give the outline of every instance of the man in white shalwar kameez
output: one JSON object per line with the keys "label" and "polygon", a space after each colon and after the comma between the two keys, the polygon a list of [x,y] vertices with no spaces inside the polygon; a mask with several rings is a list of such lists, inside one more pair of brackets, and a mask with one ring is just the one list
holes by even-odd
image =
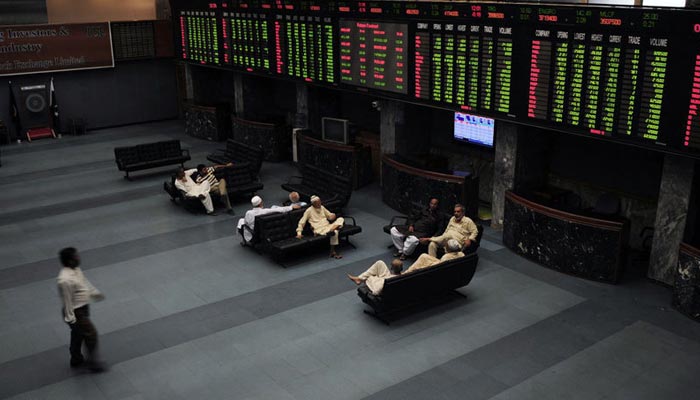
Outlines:
{"label": "man in white shalwar kameez", "polygon": [[374,295],[379,295],[383,289],[386,278],[387,279],[400,275],[403,267],[403,262],[399,259],[394,259],[391,264],[391,269],[388,268],[384,261],[379,260],[364,272],[358,276],[355,276],[348,274],[347,277],[358,285],[362,284],[364,282]]}
{"label": "man in white shalwar kameez", "polygon": [[[281,206],[273,206],[270,208],[264,208],[264,204],[262,198],[259,196],[254,196],[251,200],[251,204],[253,208],[245,213],[244,218],[239,219],[238,225],[238,229],[242,234],[246,242],[252,241],[253,236],[251,232],[254,230],[255,218],[260,215],[264,215],[274,213],[282,213],[291,211],[295,209],[299,209],[300,205]],[[248,226],[251,230],[243,229],[244,224]]]}
{"label": "man in white shalwar kameez", "polygon": [[208,180],[198,184],[193,181],[191,177],[192,174],[196,169],[186,171],[182,169],[178,169],[176,176],[175,185],[177,189],[185,193],[186,196],[199,198],[206,210],[207,215],[216,215],[214,211],[213,204],[210,194],[211,187]]}

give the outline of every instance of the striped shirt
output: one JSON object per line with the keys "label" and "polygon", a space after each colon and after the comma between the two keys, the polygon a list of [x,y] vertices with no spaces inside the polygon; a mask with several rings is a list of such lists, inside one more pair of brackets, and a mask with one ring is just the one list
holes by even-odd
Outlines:
{"label": "striped shirt", "polygon": [[196,183],[201,183],[205,181],[207,181],[210,183],[210,187],[214,187],[218,184],[218,180],[214,174],[215,168],[211,167],[206,167],[204,171],[204,174],[199,174],[199,175],[196,180]]}

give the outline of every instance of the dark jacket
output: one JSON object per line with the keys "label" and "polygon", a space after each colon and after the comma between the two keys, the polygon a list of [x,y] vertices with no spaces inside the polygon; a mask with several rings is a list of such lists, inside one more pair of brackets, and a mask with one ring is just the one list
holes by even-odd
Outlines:
{"label": "dark jacket", "polygon": [[[428,207],[419,211],[415,212],[408,218],[407,225],[399,226],[396,227],[399,232],[405,235],[412,235],[421,238],[434,236],[444,225],[445,217],[439,210],[430,211]],[[412,224],[414,228],[414,232],[412,234],[408,229]]]}

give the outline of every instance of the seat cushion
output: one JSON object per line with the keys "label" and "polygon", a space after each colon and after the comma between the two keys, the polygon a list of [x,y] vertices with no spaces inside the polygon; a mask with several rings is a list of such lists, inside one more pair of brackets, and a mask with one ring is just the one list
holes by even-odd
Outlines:
{"label": "seat cushion", "polygon": [[339,233],[339,236],[348,236],[357,234],[361,232],[362,232],[362,228],[360,226],[348,225],[344,225],[341,229]]}

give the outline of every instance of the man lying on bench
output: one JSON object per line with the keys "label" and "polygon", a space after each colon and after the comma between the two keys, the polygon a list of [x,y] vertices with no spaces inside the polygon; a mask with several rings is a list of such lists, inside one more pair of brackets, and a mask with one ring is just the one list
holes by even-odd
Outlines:
{"label": "man lying on bench", "polygon": [[[358,276],[347,275],[349,279],[359,285],[364,282],[374,295],[379,295],[383,289],[385,280],[402,274],[403,262],[399,259],[394,259],[391,264],[391,269],[388,268],[384,262],[380,260],[376,262],[367,270]],[[454,239],[448,239],[446,248],[447,252],[439,259],[424,253],[404,272],[404,274],[430,267],[437,264],[464,256],[462,252],[460,243]]]}

